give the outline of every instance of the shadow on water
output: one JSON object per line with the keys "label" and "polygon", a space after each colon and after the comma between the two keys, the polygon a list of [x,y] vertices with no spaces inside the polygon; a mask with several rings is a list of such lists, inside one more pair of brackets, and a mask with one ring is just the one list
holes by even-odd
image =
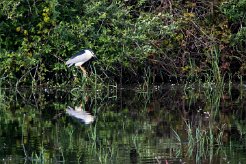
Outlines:
{"label": "shadow on water", "polygon": [[6,90],[1,91],[0,114],[0,142],[1,146],[0,153],[1,162],[12,162],[16,163],[35,162],[51,163],[62,162],[95,163],[212,163],[242,162],[246,160],[245,155],[246,146],[245,101],[245,89],[237,86],[221,89],[209,86],[169,86],[156,86],[150,87],[148,92],[138,88],[117,90],[111,89],[104,91],[84,91],[78,88],[70,90],[60,89],[41,89],[34,92],[25,88],[17,92]]}

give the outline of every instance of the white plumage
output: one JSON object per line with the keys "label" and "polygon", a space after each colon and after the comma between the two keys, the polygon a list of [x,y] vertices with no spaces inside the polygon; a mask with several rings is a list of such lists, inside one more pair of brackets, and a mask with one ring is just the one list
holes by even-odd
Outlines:
{"label": "white plumage", "polygon": [[66,63],[67,66],[68,64],[68,67],[72,67],[70,66],[74,65],[78,67],[80,67],[83,72],[83,73],[85,77],[87,73],[86,70],[81,66],[86,62],[90,60],[90,59],[94,57],[96,58],[96,57],[93,52],[94,51],[88,50],[90,49],[86,49],[84,50],[83,50],[79,52],[70,58]]}
{"label": "white plumage", "polygon": [[84,64],[84,63],[88,61],[93,57],[95,57],[94,53],[90,50],[86,49],[87,50],[83,50],[79,52],[70,58],[66,63],[67,66],[68,64],[68,67],[72,66],[74,64],[76,66],[80,66]]}

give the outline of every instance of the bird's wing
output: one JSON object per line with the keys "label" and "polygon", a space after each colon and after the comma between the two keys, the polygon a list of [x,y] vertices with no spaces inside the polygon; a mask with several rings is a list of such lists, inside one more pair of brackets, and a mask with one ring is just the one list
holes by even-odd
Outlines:
{"label": "bird's wing", "polygon": [[79,52],[70,58],[66,63],[66,65],[70,66],[69,67],[73,64],[80,62],[83,64],[84,63],[90,59],[86,54],[84,50],[83,50]]}

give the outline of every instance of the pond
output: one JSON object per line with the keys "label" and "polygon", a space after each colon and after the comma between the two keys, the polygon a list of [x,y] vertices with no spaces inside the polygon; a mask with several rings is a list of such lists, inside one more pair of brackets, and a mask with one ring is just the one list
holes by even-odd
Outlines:
{"label": "pond", "polygon": [[242,86],[238,85],[219,88],[211,84],[204,84],[200,86],[166,85],[142,87],[126,87],[119,89],[111,87],[105,90],[86,90],[82,88],[63,89],[59,88],[41,88],[34,91],[27,88],[21,88],[16,91],[10,90],[1,90],[0,115],[0,157],[1,163],[126,163],[196,163],[244,163],[246,159],[246,121],[245,102],[246,90]]}

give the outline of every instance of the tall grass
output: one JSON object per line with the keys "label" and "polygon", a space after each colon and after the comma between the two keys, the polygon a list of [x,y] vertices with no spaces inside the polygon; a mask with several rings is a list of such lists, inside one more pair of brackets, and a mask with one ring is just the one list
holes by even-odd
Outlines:
{"label": "tall grass", "polygon": [[176,138],[180,143],[180,149],[179,154],[176,155],[178,156],[181,154],[183,154],[189,158],[194,160],[197,162],[195,163],[200,163],[204,158],[209,157],[211,158],[209,159],[213,159],[214,154],[214,150],[218,150],[221,149],[223,136],[224,127],[220,128],[218,133],[213,132],[216,127],[214,127],[211,122],[208,127],[203,126],[201,121],[197,126],[196,126],[189,122],[185,121],[186,129],[187,142],[182,142],[181,138],[177,132],[175,130],[174,133]]}
{"label": "tall grass", "polygon": [[198,84],[203,83],[212,83],[216,85],[220,85],[222,82],[223,84],[224,76],[220,70],[219,62],[220,60],[220,52],[217,47],[212,47],[211,50],[206,53],[206,60],[207,64],[204,68],[199,65],[198,66],[194,60],[195,59],[189,58],[188,61],[188,66],[187,66],[183,68],[187,74],[186,73],[186,77],[185,84],[188,85],[192,83]]}
{"label": "tall grass", "polygon": [[0,108],[4,107],[5,95],[5,93],[2,88],[2,79],[0,79]]}
{"label": "tall grass", "polygon": [[214,132],[214,129],[217,129],[217,127],[215,127],[210,123],[208,128],[202,126],[201,121],[198,126],[195,126],[190,123],[186,122],[186,126],[187,138],[188,142],[187,143],[188,152],[187,150],[188,157],[192,157],[195,151],[196,157],[196,158],[200,158],[207,155],[206,153],[211,151],[218,146],[222,145],[223,129],[224,131],[223,127],[221,128],[219,128],[219,132],[217,133]]}
{"label": "tall grass", "polygon": [[[185,120],[187,142],[180,142],[186,149],[183,151],[187,152],[187,157],[191,158],[195,155],[195,159],[198,164],[204,157],[212,156],[210,155],[213,154],[213,151],[223,144],[222,140],[224,133],[224,127],[219,127],[216,123],[215,119],[218,113],[221,102],[222,97],[226,87],[224,80],[220,72],[218,64],[218,52],[214,50],[214,56],[212,61],[211,70],[210,69],[211,74],[207,74],[206,81],[199,83],[202,85],[194,85],[193,83],[188,85],[186,84],[184,89],[185,93],[185,97],[188,99],[189,111],[193,111],[198,116],[199,120],[195,118],[195,121],[189,120],[190,121]],[[206,102],[204,105],[199,105],[199,100],[202,100]],[[197,103],[198,100],[198,105],[196,110],[193,105]],[[181,138],[178,133],[175,133],[177,138]],[[231,87],[231,84],[228,84],[229,91]],[[204,121],[204,115],[207,115],[207,117]],[[206,125],[203,124],[205,120]]]}
{"label": "tall grass", "polygon": [[213,81],[218,84],[220,84],[221,83],[223,79],[220,71],[219,65],[220,53],[218,49],[217,48],[213,48],[211,51],[210,57],[211,61],[211,74],[212,72],[211,76],[213,77]]}

